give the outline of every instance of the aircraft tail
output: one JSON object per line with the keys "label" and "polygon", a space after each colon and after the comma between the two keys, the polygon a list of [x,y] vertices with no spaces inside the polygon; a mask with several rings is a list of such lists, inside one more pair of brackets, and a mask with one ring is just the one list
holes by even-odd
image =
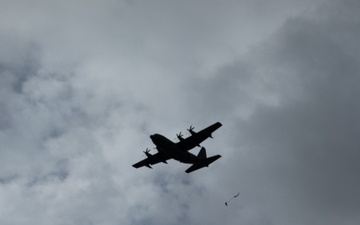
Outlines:
{"label": "aircraft tail", "polygon": [[[199,162],[194,164],[185,171],[186,173],[190,173],[201,168],[206,167],[207,167],[212,163],[221,157],[221,155],[217,155],[207,158],[204,159]],[[200,155],[202,148],[199,153],[199,155]]]}
{"label": "aircraft tail", "polygon": [[203,147],[202,147],[197,156],[198,158],[202,159],[206,159],[207,158],[206,149]]}

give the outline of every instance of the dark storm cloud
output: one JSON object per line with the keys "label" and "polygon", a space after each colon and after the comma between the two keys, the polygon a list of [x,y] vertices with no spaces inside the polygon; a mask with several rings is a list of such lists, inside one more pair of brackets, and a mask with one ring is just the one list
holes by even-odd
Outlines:
{"label": "dark storm cloud", "polygon": [[5,177],[0,177],[0,184],[5,185],[3,184],[7,184],[14,180],[19,176],[17,175],[9,175]]}
{"label": "dark storm cloud", "polygon": [[1,158],[2,169],[0,173],[2,177],[8,177],[15,173],[20,177],[31,172],[35,167],[41,167],[44,173],[48,173],[46,166],[51,165],[52,161],[47,151],[44,150],[43,141],[50,138],[55,138],[62,134],[63,128],[55,114],[59,115],[59,107],[51,109],[55,104],[56,98],[51,99],[55,102],[47,101],[46,98],[50,99],[57,94],[40,96],[41,91],[45,89],[50,90],[54,93],[56,87],[50,82],[42,82],[44,86],[38,85],[38,81],[47,80],[41,74],[41,51],[37,44],[23,39],[14,34],[10,35],[2,35],[0,42],[2,51],[0,57],[0,120]]}
{"label": "dark storm cloud", "polygon": [[66,181],[65,180],[69,177],[69,170],[68,161],[63,159],[64,160],[59,160],[58,162],[54,162],[54,168],[50,171],[45,174],[36,174],[28,180],[27,187],[31,188],[38,185],[45,185],[48,183],[52,183],[57,182],[61,183]]}
{"label": "dark storm cloud", "polygon": [[[311,17],[298,17],[290,19],[268,40],[254,48],[247,58],[218,71],[217,76],[203,87],[205,95],[201,99],[206,109],[218,110],[218,106],[223,107],[224,120],[228,120],[227,116],[237,117],[233,114],[236,107],[253,108],[250,117],[242,117],[236,124],[236,132],[233,136],[233,148],[237,148],[238,157],[233,157],[228,163],[231,167],[239,172],[239,184],[248,191],[245,195],[251,196],[259,203],[256,210],[265,214],[271,223],[304,224],[333,224],[344,223],[355,224],[360,221],[357,213],[360,208],[360,183],[358,178],[360,169],[359,163],[360,155],[360,122],[359,117],[360,103],[360,49],[357,41],[360,35],[360,20],[354,16],[360,9],[358,1],[346,1],[338,4],[326,4]],[[254,94],[255,89],[245,90],[240,87],[261,86]],[[244,64],[248,66],[252,70],[244,70]]]}
{"label": "dark storm cloud", "polygon": [[0,41],[0,45],[3,52],[0,58],[1,87],[6,88],[11,88],[14,92],[18,93],[22,93],[22,86],[25,81],[36,74],[39,67],[39,61],[40,53],[39,49],[36,45],[32,43],[17,37],[8,35],[3,35]]}
{"label": "dark storm cloud", "polygon": [[[126,160],[126,154],[118,148],[111,148],[119,154],[116,158],[101,149],[100,144],[104,139],[107,143],[115,138],[114,129],[117,133],[124,127],[123,123],[130,123],[133,127],[142,122],[137,120],[137,114],[141,114],[134,104],[130,104],[120,109],[123,105],[111,94],[97,95],[97,78],[87,80],[85,75],[65,63],[63,65],[66,69],[57,66],[44,64],[41,54],[44,50],[40,48],[33,52],[33,45],[28,45],[22,41],[16,42],[16,34],[13,38],[3,42],[5,51],[1,51],[1,74],[0,81],[1,120],[0,140],[1,146],[0,197],[2,201],[1,211],[6,215],[0,220],[5,224],[22,224],[22,220],[40,224],[51,217],[54,224],[64,224],[70,221],[80,224],[111,220],[116,221],[124,220],[127,206],[124,202],[125,190],[115,184],[112,178],[112,168],[102,154],[108,154],[107,157],[129,170],[130,162]],[[113,208],[100,213],[91,213],[105,208]],[[126,163],[119,163],[119,159],[123,159]],[[116,202],[112,196],[116,196]],[[65,202],[71,203],[71,207]]]}
{"label": "dark storm cloud", "polygon": [[[359,86],[360,78],[359,58],[352,55],[347,50],[356,47],[354,39],[360,35],[359,30],[354,30],[347,23],[338,30],[328,25],[334,21],[322,21],[316,23],[300,20],[289,21],[284,28],[284,36],[277,39],[283,41],[280,49],[271,52],[273,64],[281,68],[285,68],[286,73],[295,76],[295,83],[280,83],[280,106],[272,108],[260,107],[248,122],[239,124],[243,129],[244,136],[243,143],[251,143],[249,148],[260,152],[256,154],[268,156],[268,170],[274,165],[279,168],[273,175],[279,186],[288,185],[291,193],[299,199],[298,204],[307,209],[316,210],[324,215],[330,214],[336,217],[344,215],[356,218],[355,212],[360,208],[359,201],[360,195],[358,191],[360,184],[357,179],[360,168],[358,162],[360,157],[359,148],[360,123],[357,115],[360,110],[359,100],[360,96]],[[340,34],[355,38],[346,41],[339,39]],[[284,173],[280,171],[287,171],[284,177],[278,177],[275,173]],[[358,26],[360,21],[354,21]]]}
{"label": "dark storm cloud", "polygon": [[21,94],[22,92],[24,82],[36,74],[39,64],[38,58],[39,56],[39,52],[36,46],[30,43],[25,43],[25,41],[15,37],[9,37],[9,35],[3,35],[0,40],[0,48],[2,49],[2,53],[0,57],[0,96],[0,102],[1,106],[0,111],[0,128],[5,129],[10,127],[13,115],[10,102],[15,100],[13,98],[13,94]]}
{"label": "dark storm cloud", "polygon": [[[1,108],[0,139],[1,145],[0,198],[1,224],[8,224],[84,224],[293,224],[358,224],[359,220],[355,213],[359,203],[357,172],[359,124],[359,87],[359,25],[357,1],[330,2],[318,8],[318,1],[225,1],[220,4],[215,1],[150,2],[134,1],[129,2],[113,1],[89,2],[86,6],[80,1],[50,3],[38,0],[28,5],[15,1],[3,3],[0,9],[0,32],[13,33],[0,41],[0,94]],[[136,170],[130,166],[142,157],[142,151],[147,147],[154,147],[148,137],[152,132],[159,132],[174,141],[175,134],[193,124],[197,131],[218,120],[225,125],[214,134],[215,139],[204,142],[209,155],[221,154],[222,158],[212,165],[193,174],[183,173],[187,166],[171,160],[168,165],[160,164],[152,170],[145,168]],[[228,208],[223,204],[232,194],[239,192],[239,196]]]}

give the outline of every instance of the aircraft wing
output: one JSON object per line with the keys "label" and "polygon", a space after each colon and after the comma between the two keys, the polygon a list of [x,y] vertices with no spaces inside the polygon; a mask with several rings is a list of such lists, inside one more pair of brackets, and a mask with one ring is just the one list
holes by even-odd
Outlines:
{"label": "aircraft wing", "polygon": [[212,138],[212,133],[222,126],[222,125],[219,121],[208,127],[198,132],[193,132],[189,138],[184,139],[177,143],[178,146],[184,150],[189,150],[195,147],[200,145],[203,141],[210,137]]}
{"label": "aircraft wing", "polygon": [[216,155],[205,159],[201,162],[200,163],[196,163],[194,164],[185,171],[186,173],[190,173],[196,170],[200,169],[204,167],[207,167],[212,163],[221,157],[221,155]]}
{"label": "aircraft wing", "polygon": [[166,160],[169,160],[170,158],[159,152],[155,154],[147,157],[147,158],[132,165],[135,168],[139,168],[145,166],[152,168],[151,165],[158,164],[156,163],[162,162],[167,164]]}

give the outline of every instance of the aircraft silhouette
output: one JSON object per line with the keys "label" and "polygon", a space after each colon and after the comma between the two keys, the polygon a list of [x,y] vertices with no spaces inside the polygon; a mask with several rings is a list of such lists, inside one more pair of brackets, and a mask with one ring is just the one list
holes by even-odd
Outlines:
{"label": "aircraft silhouette", "polygon": [[197,156],[189,152],[187,152],[197,146],[200,147],[200,143],[201,143],[208,138],[212,138],[212,133],[223,125],[219,122],[217,122],[212,125],[196,133],[192,125],[188,130],[190,132],[191,136],[184,138],[181,132],[177,135],[179,142],[175,143],[163,136],[164,135],[156,134],[150,135],[150,138],[155,145],[158,152],[152,156],[149,149],[144,152],[147,158],[131,166],[138,168],[145,166],[152,169],[151,165],[158,164],[156,163],[162,162],[167,164],[167,160],[174,159],[182,163],[193,164],[184,172],[189,173],[204,167],[208,167],[212,163],[221,157],[221,155],[217,155],[209,157],[207,157],[206,153],[206,149],[202,146]]}

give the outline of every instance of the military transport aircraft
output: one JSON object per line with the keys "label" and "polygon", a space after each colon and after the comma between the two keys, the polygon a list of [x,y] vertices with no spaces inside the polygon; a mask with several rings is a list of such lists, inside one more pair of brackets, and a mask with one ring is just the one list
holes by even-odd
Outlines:
{"label": "military transport aircraft", "polygon": [[147,149],[143,152],[146,154],[147,158],[139,162],[134,164],[133,167],[138,168],[145,166],[149,168],[153,168],[150,166],[161,162],[168,164],[166,161],[170,159],[174,159],[183,163],[191,164],[193,165],[184,172],[189,173],[209,165],[222,156],[218,155],[207,157],[206,154],[206,149],[202,146],[197,156],[189,152],[187,152],[197,146],[200,147],[200,143],[208,138],[212,138],[212,133],[223,125],[219,122],[218,122],[198,132],[193,131],[194,127],[190,126],[188,130],[190,133],[192,135],[184,139],[180,131],[177,135],[179,142],[175,143],[160,134],[156,134],[150,135],[152,142],[156,145],[157,153],[153,155],[149,152],[151,150]]}

